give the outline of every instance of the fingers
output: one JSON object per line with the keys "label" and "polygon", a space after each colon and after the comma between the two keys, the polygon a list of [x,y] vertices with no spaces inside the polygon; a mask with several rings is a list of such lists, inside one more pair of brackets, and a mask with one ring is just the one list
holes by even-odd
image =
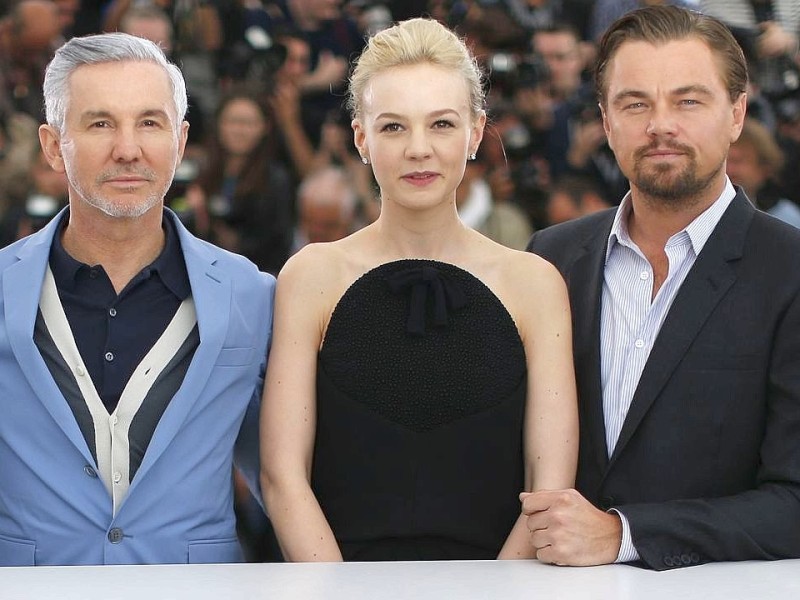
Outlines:
{"label": "fingers", "polygon": [[545,564],[562,565],[562,563],[557,560],[555,553],[552,546],[548,545],[536,550],[536,559]]}
{"label": "fingers", "polygon": [[522,505],[522,512],[529,515],[541,511],[547,510],[555,504],[564,502],[571,490],[544,490],[533,492],[522,492],[519,497]]}

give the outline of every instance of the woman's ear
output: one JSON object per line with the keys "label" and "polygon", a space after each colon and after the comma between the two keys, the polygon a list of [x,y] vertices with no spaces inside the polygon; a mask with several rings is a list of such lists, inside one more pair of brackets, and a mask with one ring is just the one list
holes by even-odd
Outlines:
{"label": "woman's ear", "polygon": [[351,127],[353,131],[354,140],[354,144],[361,157],[362,161],[366,160],[365,164],[368,164],[369,158],[369,153],[366,141],[366,134],[363,125],[359,119],[357,117],[351,121]]}
{"label": "woman's ear", "polygon": [[470,132],[469,155],[475,155],[477,152],[482,140],[487,119],[485,111],[481,110],[478,116],[474,120]]}

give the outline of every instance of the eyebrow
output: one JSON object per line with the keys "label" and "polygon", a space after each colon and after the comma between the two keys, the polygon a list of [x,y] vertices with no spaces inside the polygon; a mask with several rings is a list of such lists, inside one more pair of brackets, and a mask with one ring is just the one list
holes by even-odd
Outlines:
{"label": "eyebrow", "polygon": [[[439,117],[450,114],[460,116],[457,110],[449,108],[445,108],[428,113],[428,117],[434,118]],[[404,116],[396,113],[388,112],[384,112],[377,115],[376,119],[394,119],[396,120],[404,118]]]}
{"label": "eyebrow", "polygon": [[[711,89],[704,85],[700,84],[692,84],[683,86],[670,91],[669,96],[683,96],[691,94],[696,94],[708,97],[713,96]],[[639,90],[633,89],[624,89],[615,95],[612,101],[615,105],[624,100],[633,98],[640,99],[644,99],[649,98],[649,94]]]}
{"label": "eyebrow", "polygon": [[[88,120],[106,118],[113,118],[113,114],[106,110],[88,110],[81,114],[81,120]],[[161,118],[169,120],[169,115],[163,109],[147,109],[140,112],[138,116],[140,118],[153,118],[151,117]]]}

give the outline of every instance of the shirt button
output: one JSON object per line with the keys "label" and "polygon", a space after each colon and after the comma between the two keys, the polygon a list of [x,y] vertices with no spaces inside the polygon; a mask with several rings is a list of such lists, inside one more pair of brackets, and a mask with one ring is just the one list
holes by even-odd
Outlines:
{"label": "shirt button", "polygon": [[93,467],[89,465],[85,465],[84,468],[84,473],[88,476],[92,478],[97,478],[98,476],[96,471]]}
{"label": "shirt button", "polygon": [[114,354],[111,352],[107,352],[104,356],[105,360],[109,362],[113,361],[114,359]]}
{"label": "shirt button", "polygon": [[115,317],[117,314],[117,312],[115,308],[111,308],[109,311],[109,315],[112,317]]}
{"label": "shirt button", "polygon": [[98,276],[98,271],[95,269],[90,269],[89,273],[89,277],[92,279],[96,279]]}
{"label": "shirt button", "polygon": [[640,279],[645,280],[647,280],[649,277],[649,273],[646,271],[642,271],[640,274]]}
{"label": "shirt button", "polygon": [[108,534],[108,539],[112,544],[116,544],[120,543],[123,539],[124,535],[123,530],[119,528],[112,528]]}
{"label": "shirt button", "polygon": [[113,480],[115,484],[120,482],[121,480],[121,473],[117,472],[116,471],[113,475]]}
{"label": "shirt button", "polygon": [[118,422],[118,417],[115,415],[114,414],[111,418],[111,423],[112,425],[116,425]]}
{"label": "shirt button", "polygon": [[636,348],[638,348],[640,349],[644,347],[644,341],[640,339],[637,339],[634,344]]}
{"label": "shirt button", "polygon": [[87,373],[82,365],[78,365],[75,370],[76,374],[81,377],[82,377]]}

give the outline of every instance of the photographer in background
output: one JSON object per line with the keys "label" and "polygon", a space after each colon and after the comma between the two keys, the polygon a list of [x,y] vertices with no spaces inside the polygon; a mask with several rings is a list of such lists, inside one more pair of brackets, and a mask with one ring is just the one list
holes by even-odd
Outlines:
{"label": "photographer in background", "polygon": [[0,220],[0,247],[34,233],[43,227],[67,204],[68,194],[68,182],[65,174],[54,171],[47,162],[41,149],[29,167],[24,179],[25,194],[13,198]]}
{"label": "photographer in background", "polygon": [[[169,59],[175,61],[174,50],[174,25],[168,13],[157,4],[151,4],[129,3],[127,8],[118,15],[118,31],[149,40],[157,44],[164,52]],[[206,121],[213,112],[207,112],[200,105],[192,90],[188,88],[188,110],[186,118],[190,125],[187,146],[182,169],[183,173],[193,168],[192,164],[198,160],[199,148],[202,144],[207,130]],[[177,179],[176,183],[180,186],[182,173],[176,173]],[[170,189],[169,198],[175,195],[176,190]],[[117,9],[121,8],[123,4],[118,4]]]}
{"label": "photographer in background", "polygon": [[567,174],[573,174],[595,179],[602,187],[604,196],[610,198],[621,198],[629,187],[607,143],[596,96],[592,86],[586,79],[586,63],[582,61],[579,50],[580,38],[579,33],[567,24],[558,24],[549,29],[536,32],[531,40],[535,53],[548,64],[555,103],[553,124],[548,137],[547,157],[553,178],[557,179]]}
{"label": "photographer in background", "polygon": [[220,9],[224,25],[226,54],[223,58],[223,73],[237,57],[231,55],[230,48],[239,47],[267,48],[273,46],[278,38],[287,31],[293,31],[305,40],[310,50],[308,70],[298,81],[305,133],[314,147],[318,146],[322,124],[326,121],[331,110],[340,110],[343,91],[348,69],[349,59],[360,51],[364,44],[363,35],[356,22],[342,12],[340,0],[277,0],[270,2],[230,2]]}
{"label": "photographer in background", "polygon": [[699,0],[699,10],[724,22],[731,30],[741,46],[750,65],[751,77],[755,86],[765,95],[773,101],[800,90],[800,69],[798,63],[798,37],[800,33],[800,3],[796,0]]}
{"label": "photographer in background", "polygon": [[596,97],[587,85],[569,101],[557,108],[555,114],[555,123],[550,141],[550,161],[554,179],[570,174],[591,178],[601,187],[603,196],[609,198],[621,198],[628,189],[628,182],[620,169],[606,138]]}
{"label": "photographer in background", "polygon": [[786,158],[781,177],[788,197],[796,203],[800,205],[800,170],[798,166],[800,162],[800,92],[794,95],[783,99],[776,103],[776,115],[777,123],[776,134],[777,140]]}
{"label": "photographer in background", "polygon": [[105,10],[103,30],[108,32],[119,31],[126,32],[122,23],[127,12],[134,8],[160,8],[168,17],[172,26],[171,60],[179,64],[187,84],[187,91],[195,106],[199,108],[204,115],[211,115],[216,108],[219,94],[217,64],[217,55],[221,48],[223,41],[221,20],[215,0],[111,0]]}
{"label": "photographer in background", "polygon": [[456,204],[460,220],[467,226],[474,229],[496,242],[512,249],[524,250],[533,231],[530,221],[520,207],[504,198],[495,196],[493,187],[488,179],[490,171],[485,152],[479,148],[475,159],[467,162],[463,178],[456,191]]}

